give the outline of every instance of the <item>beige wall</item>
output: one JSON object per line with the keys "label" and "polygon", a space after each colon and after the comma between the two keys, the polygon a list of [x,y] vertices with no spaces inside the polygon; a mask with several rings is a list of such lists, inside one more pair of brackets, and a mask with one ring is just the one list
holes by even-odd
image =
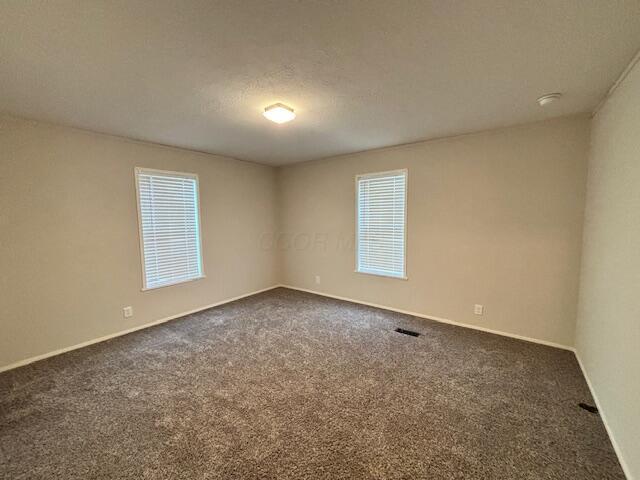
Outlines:
{"label": "beige wall", "polygon": [[[0,368],[8,364],[118,332],[253,291],[282,283],[565,345],[573,344],[587,139],[589,132],[588,118],[579,116],[462,137],[345,156],[275,169],[231,159],[142,143],[4,116],[0,118],[0,264],[3,274],[0,278]],[[142,285],[133,171],[135,166],[199,173],[201,194],[203,250],[206,279],[142,293]],[[354,175],[397,168],[409,168],[407,281],[354,274]],[[478,317],[472,313],[473,303],[485,304],[485,315]],[[122,306],[133,305],[134,318],[122,319]],[[269,248],[273,237],[280,251]],[[321,285],[315,285],[315,275],[321,275]],[[281,236],[272,237],[280,224]]]}
{"label": "beige wall", "polygon": [[[228,158],[143,143],[0,115],[0,367],[129,329],[280,283],[567,346],[575,344],[629,477],[640,478],[640,221],[640,63],[593,118],[583,244],[581,240],[590,124],[588,116],[576,116],[478,134],[354,154],[274,169]],[[134,166],[198,173],[200,184],[205,279],[142,293],[142,285],[134,177]],[[354,273],[354,175],[400,168],[409,169],[407,281]],[[134,318],[122,319],[122,306],[134,307]],[[475,302],[486,305],[484,316],[472,315]]]}
{"label": "beige wall", "polygon": [[[0,310],[0,367],[25,359],[120,331],[277,284],[276,256],[261,243],[263,233],[270,234],[275,230],[275,172],[272,168],[226,158],[158,146],[7,117],[0,117]],[[134,174],[134,166],[198,173],[200,182],[203,252],[206,279],[144,292],[140,291],[142,284]],[[128,304],[134,307],[134,318],[124,320],[121,309]]]}
{"label": "beige wall", "polygon": [[[576,312],[589,128],[588,116],[577,116],[479,134],[355,154],[279,168],[278,176],[278,204],[282,233],[280,240],[283,284],[378,304],[568,346],[573,345]],[[354,273],[354,225],[355,221],[354,176],[358,174],[408,167],[407,281]],[[472,314],[475,303],[486,305],[483,317]],[[321,284],[315,284],[315,275],[321,275]]]}
{"label": "beige wall", "polygon": [[576,341],[578,353],[598,399],[605,419],[626,465],[628,478],[640,479],[640,64],[637,64],[626,79],[608,100],[594,118],[591,145],[579,308]]}

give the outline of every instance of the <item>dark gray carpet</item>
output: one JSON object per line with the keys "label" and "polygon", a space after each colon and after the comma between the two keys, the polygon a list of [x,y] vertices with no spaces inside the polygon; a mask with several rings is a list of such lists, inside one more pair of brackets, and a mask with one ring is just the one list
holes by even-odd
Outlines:
{"label": "dark gray carpet", "polygon": [[[285,289],[278,289],[14,370],[0,375],[0,478],[11,479],[579,479],[624,479],[600,418],[577,407],[578,402],[593,402],[573,353]],[[393,332],[397,325],[423,334],[416,338]]]}

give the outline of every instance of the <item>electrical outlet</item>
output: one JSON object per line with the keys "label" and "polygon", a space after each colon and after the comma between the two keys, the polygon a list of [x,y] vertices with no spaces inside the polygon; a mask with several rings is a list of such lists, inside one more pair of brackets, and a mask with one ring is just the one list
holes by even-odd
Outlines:
{"label": "electrical outlet", "polygon": [[133,316],[133,310],[132,306],[128,306],[123,308],[123,314],[124,318],[129,318]]}
{"label": "electrical outlet", "polygon": [[315,282],[316,284],[320,284],[321,282],[321,277],[318,275],[316,275],[315,278]]}
{"label": "electrical outlet", "polygon": [[479,315],[483,315],[484,307],[484,306],[479,304],[475,304],[474,309],[474,314]]}

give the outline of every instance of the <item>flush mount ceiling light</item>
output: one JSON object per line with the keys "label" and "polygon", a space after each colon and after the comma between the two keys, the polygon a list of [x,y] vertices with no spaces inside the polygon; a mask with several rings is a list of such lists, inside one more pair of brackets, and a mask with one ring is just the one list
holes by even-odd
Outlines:
{"label": "flush mount ceiling light", "polygon": [[542,96],[537,99],[537,103],[541,106],[545,106],[553,102],[561,97],[563,95],[560,93],[551,93]]}
{"label": "flush mount ceiling light", "polygon": [[294,119],[296,115],[293,110],[293,109],[281,103],[276,103],[265,108],[263,115],[268,119],[276,123],[280,124],[288,122]]}

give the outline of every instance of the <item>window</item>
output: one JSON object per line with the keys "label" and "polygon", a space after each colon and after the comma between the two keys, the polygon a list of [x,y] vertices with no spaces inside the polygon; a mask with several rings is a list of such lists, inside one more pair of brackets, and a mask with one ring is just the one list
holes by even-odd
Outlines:
{"label": "window", "polygon": [[200,231],[198,181],[197,175],[136,168],[136,177],[143,270],[143,289],[146,290],[184,282],[204,277],[202,265]]}
{"label": "window", "polygon": [[407,170],[401,170],[356,176],[357,227],[356,240],[356,272],[406,279],[406,265],[405,261],[406,243],[406,212]]}

